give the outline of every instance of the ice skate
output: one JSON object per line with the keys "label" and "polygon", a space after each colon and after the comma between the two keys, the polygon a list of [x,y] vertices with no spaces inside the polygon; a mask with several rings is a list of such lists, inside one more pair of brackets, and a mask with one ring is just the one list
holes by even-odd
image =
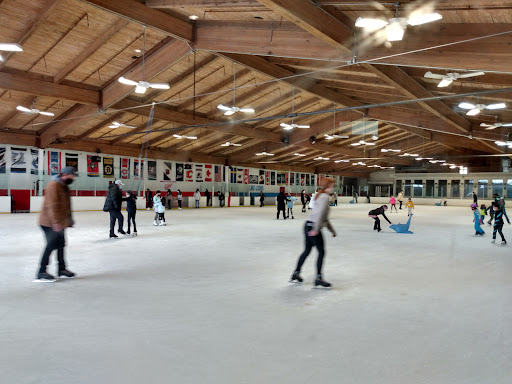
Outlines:
{"label": "ice skate", "polygon": [[72,272],[66,269],[65,269],[58,271],[58,277],[61,278],[71,278],[75,277],[75,273]]}
{"label": "ice skate", "polygon": [[132,237],[137,237],[137,231],[134,231],[132,235]]}
{"label": "ice skate", "polygon": [[126,235],[126,233],[123,229],[119,229],[118,232],[119,233],[125,235]]}
{"label": "ice skate", "polygon": [[501,245],[506,245],[507,244],[506,240],[503,240],[501,243]]}
{"label": "ice skate", "polygon": [[327,282],[322,279],[321,275],[318,275],[316,279],[315,280],[315,287],[319,286],[326,287],[326,288],[331,287],[331,284]]}
{"label": "ice skate", "polygon": [[159,225],[158,221],[155,220],[153,224],[155,226],[159,226]]}
{"label": "ice skate", "polygon": [[118,236],[114,234],[110,234],[109,237],[112,238],[118,238]]}
{"label": "ice skate", "polygon": [[302,277],[300,277],[299,273],[301,272],[295,271],[292,275],[290,279],[290,282],[295,282],[295,281],[300,283],[301,282],[303,281]]}
{"label": "ice skate", "polygon": [[491,243],[495,243],[496,240],[494,238],[491,242]]}
{"label": "ice skate", "polygon": [[162,222],[158,225],[161,226],[166,226],[166,223],[164,222]]}
{"label": "ice skate", "polygon": [[39,272],[36,277],[36,278],[33,282],[51,283],[56,282],[56,280],[54,276],[45,272]]}
{"label": "ice skate", "polygon": [[132,234],[131,233],[130,229],[128,229],[126,233],[128,235]]}

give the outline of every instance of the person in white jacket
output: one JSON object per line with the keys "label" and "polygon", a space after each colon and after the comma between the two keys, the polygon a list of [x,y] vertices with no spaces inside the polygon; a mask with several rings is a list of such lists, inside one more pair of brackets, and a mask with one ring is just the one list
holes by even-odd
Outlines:
{"label": "person in white jacket", "polygon": [[194,195],[195,197],[195,208],[198,209],[199,209],[200,205],[200,202],[201,194],[199,190],[200,189],[196,189],[196,191]]}
{"label": "person in white jacket", "polygon": [[336,232],[332,226],[328,219],[329,207],[329,196],[333,191],[334,180],[329,178],[324,178],[321,182],[321,188],[314,196],[314,207],[310,213],[304,227],[304,231],[306,247],[304,251],[300,256],[295,270],[293,273],[290,281],[302,282],[303,280],[300,275],[301,269],[306,259],[309,255],[313,247],[316,247],[318,251],[317,266],[317,275],[314,284],[316,286],[330,287],[331,284],[323,280],[322,273],[323,260],[325,255],[324,246],[324,241],[321,229],[326,226],[331,232],[334,238],[336,236]]}
{"label": "person in white jacket", "polygon": [[162,203],[161,198],[161,192],[158,190],[153,198],[153,206],[155,213],[154,225],[157,226],[164,226],[166,225],[165,220],[165,207]]}

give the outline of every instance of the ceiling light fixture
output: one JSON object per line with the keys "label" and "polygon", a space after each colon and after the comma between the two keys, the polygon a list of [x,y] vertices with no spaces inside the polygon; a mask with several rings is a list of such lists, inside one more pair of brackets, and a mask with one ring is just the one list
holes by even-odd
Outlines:
{"label": "ceiling light fixture", "polygon": [[125,125],[127,124],[116,122],[118,121],[113,121],[108,127],[112,129],[119,128],[136,128],[135,126]]}
{"label": "ceiling light fixture", "polygon": [[424,78],[437,79],[442,81],[436,86],[441,88],[449,86],[453,81],[460,79],[473,77],[485,75],[485,72],[470,72],[465,74],[453,73],[448,73],[445,75],[435,74],[429,71],[424,74]]}
{"label": "ceiling light fixture", "polygon": [[172,136],[178,139],[187,139],[194,140],[198,138],[195,136],[179,135],[175,134]]}
{"label": "ceiling light fixture", "polygon": [[256,153],[257,156],[273,156],[275,155],[271,153],[267,153],[266,151],[264,151],[260,153]]}
{"label": "ceiling light fixture", "polygon": [[376,144],[371,142],[367,142],[363,140],[360,140],[360,141],[356,143],[352,143],[351,145],[353,146],[368,145],[373,146],[371,145],[376,145]]}
{"label": "ceiling light fixture", "polygon": [[330,160],[330,158],[325,158],[321,156],[314,158],[314,160]]}
{"label": "ceiling light fixture", "polygon": [[1,51],[16,52],[23,52],[23,47],[22,49],[21,45],[13,43],[0,43],[0,49]]}
{"label": "ceiling light fixture", "polygon": [[399,153],[402,151],[398,149],[381,149],[381,152],[394,152]]}
{"label": "ceiling light fixture", "polygon": [[242,144],[238,144],[229,142],[225,142],[227,143],[221,144],[221,146],[226,147],[233,146],[238,147],[242,146]]}
{"label": "ceiling light fixture", "polygon": [[303,157],[307,155],[304,154],[296,153],[294,153],[294,156],[299,156]]}
{"label": "ceiling light fixture", "polygon": [[469,109],[469,111],[465,114],[469,116],[474,116],[479,114],[482,110],[486,109],[493,110],[502,109],[506,108],[506,104],[502,103],[498,103],[489,105],[479,104],[473,104],[465,102],[459,103],[459,107],[463,109]]}
{"label": "ceiling light fixture", "polygon": [[199,16],[195,15],[191,15],[190,14],[189,19],[195,21],[199,19]]}

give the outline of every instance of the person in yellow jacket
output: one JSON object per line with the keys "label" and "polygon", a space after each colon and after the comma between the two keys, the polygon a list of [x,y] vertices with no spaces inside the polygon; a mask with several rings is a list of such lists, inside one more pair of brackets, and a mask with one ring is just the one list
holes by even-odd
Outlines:
{"label": "person in yellow jacket", "polygon": [[411,199],[412,198],[409,198],[405,205],[406,208],[408,208],[408,215],[409,217],[412,213],[413,208],[414,210],[414,204]]}

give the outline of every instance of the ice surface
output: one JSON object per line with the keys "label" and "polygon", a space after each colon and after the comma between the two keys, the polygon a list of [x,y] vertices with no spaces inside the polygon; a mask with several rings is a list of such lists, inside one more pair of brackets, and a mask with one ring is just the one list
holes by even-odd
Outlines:
{"label": "ice surface", "polygon": [[[167,227],[153,227],[153,212],[139,211],[137,215],[139,237],[108,240],[108,214],[101,212],[75,213],[76,227],[67,231],[69,269],[77,273],[79,278],[48,284],[32,284],[43,245],[43,233],[37,226],[37,214],[0,215],[0,257],[2,269],[0,284],[0,367],[2,384],[50,383],[54,384],[227,383],[319,383],[510,384],[512,373],[512,246],[491,245],[492,228],[485,225],[486,236],[475,237],[470,208],[416,206],[408,237],[395,233],[384,220],[381,233],[372,230],[374,221],[366,216],[372,205],[348,204],[331,209],[331,218],[339,237],[333,238],[325,231],[327,250],[324,278],[333,284],[333,289],[311,289],[315,272],[316,250],[308,259],[303,270],[304,284],[287,283],[303,246],[302,228],[305,216],[295,206],[295,220],[275,220],[275,207],[166,211]],[[406,211],[387,215],[395,223],[407,221]],[[505,225],[504,234],[512,245],[512,226]],[[54,255],[49,272],[55,272]]]}

